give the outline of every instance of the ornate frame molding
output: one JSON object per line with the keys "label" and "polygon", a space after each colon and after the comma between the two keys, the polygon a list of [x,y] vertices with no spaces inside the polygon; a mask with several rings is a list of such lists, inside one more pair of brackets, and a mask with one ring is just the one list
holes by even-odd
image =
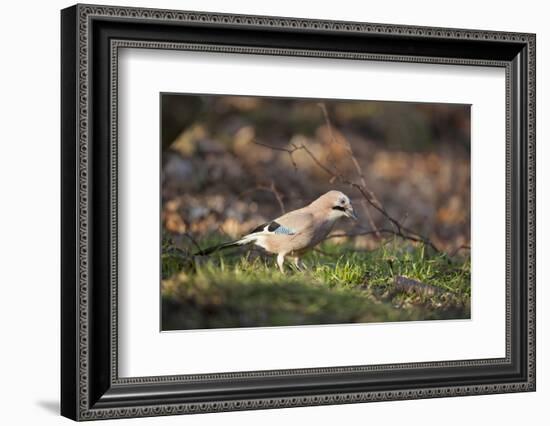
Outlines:
{"label": "ornate frame molding", "polygon": [[[65,66],[68,72],[74,72],[74,87],[76,102],[62,107],[76,109],[74,138],[66,137],[62,146],[72,145],[75,157],[62,160],[75,162],[74,173],[67,166],[67,173],[75,178],[69,189],[75,190],[73,196],[65,199],[64,208],[70,203],[75,215],[74,250],[64,254],[64,263],[72,262],[76,276],[64,280],[63,291],[73,291],[76,304],[72,309],[65,307],[63,322],[74,321],[76,336],[68,336],[65,330],[64,353],[76,350],[71,370],[65,374],[62,412],[69,417],[80,420],[252,409],[453,396],[526,391],[535,390],[535,36],[531,34],[315,20],[115,7],[79,5],[65,11],[65,38],[74,36],[74,45],[65,45],[65,57],[76,62]],[[461,385],[369,391],[325,393],[300,396],[276,396],[265,398],[235,398],[198,402],[168,402],[153,404],[115,404],[109,399],[103,403],[90,386],[91,375],[98,373],[89,361],[93,351],[90,308],[91,244],[91,217],[93,210],[91,155],[92,75],[92,24],[94,20],[128,21],[146,24],[170,24],[232,28],[274,29],[296,33],[312,31],[317,33],[367,35],[386,37],[410,37],[415,40],[479,41],[492,43],[503,42],[525,49],[525,122],[527,138],[525,149],[526,178],[523,189],[526,202],[526,278],[525,288],[526,306],[526,357],[524,379],[496,384]],[[512,139],[518,130],[511,127],[514,108],[513,99],[518,89],[513,78],[517,64],[510,60],[491,60],[454,57],[422,56],[271,47],[236,46],[207,43],[186,43],[171,41],[124,40],[110,39],[109,53],[110,123],[110,277],[109,339],[111,347],[108,386],[116,390],[125,386],[168,385],[172,383],[216,383],[222,380],[275,377],[294,377],[312,374],[323,376],[335,374],[430,368],[468,367],[511,364],[513,315],[511,304],[514,291],[512,284],[512,222],[513,160]],[[117,125],[118,52],[119,48],[146,48],[188,50],[245,54],[284,55],[380,61],[415,62],[504,67],[506,71],[507,146],[506,183],[507,204],[506,315],[506,358],[500,359],[466,360],[462,361],[349,367],[212,374],[205,375],[118,378],[117,343],[118,339],[117,316]],[[66,395],[73,391],[77,395],[73,400]]]}

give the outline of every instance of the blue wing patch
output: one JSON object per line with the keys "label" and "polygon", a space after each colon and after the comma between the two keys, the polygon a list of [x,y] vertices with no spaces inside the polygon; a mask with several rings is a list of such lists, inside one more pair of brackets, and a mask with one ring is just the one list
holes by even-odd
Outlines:
{"label": "blue wing patch", "polygon": [[291,229],[287,227],[280,225],[273,231],[276,234],[288,235],[292,235],[296,233]]}

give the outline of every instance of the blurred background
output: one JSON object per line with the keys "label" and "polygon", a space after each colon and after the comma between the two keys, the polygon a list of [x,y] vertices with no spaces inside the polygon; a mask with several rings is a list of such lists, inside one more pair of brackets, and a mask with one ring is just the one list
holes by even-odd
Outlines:
{"label": "blurred background", "polygon": [[[341,220],[342,232],[351,233],[389,227],[388,219],[367,204],[357,191],[334,180],[302,150],[291,152],[295,146],[305,145],[319,160],[351,181],[360,183],[361,179],[356,166],[360,167],[366,184],[390,215],[409,228],[428,237],[443,251],[451,252],[470,243],[470,105],[328,100],[272,98],[237,96],[163,94],[161,98],[162,112],[162,222],[165,234],[177,245],[186,245],[190,236],[199,241],[214,234],[235,238],[289,210],[301,207],[331,189],[341,190],[350,197],[360,218],[358,225]],[[353,236],[356,247],[375,248],[380,242],[376,235]],[[349,145],[358,164],[354,164],[348,150]]]}

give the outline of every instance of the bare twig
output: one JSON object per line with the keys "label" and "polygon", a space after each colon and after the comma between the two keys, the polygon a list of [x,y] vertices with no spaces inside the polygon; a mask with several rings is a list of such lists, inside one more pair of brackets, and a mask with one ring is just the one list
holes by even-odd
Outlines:
{"label": "bare twig", "polygon": [[269,189],[271,193],[272,192],[276,199],[278,203],[281,210],[281,213],[285,215],[286,211],[282,197],[281,193],[278,191],[273,180],[272,179],[271,184]]}
{"label": "bare twig", "polygon": [[[427,237],[402,225],[399,221],[392,217],[374,195],[374,194],[361,184],[349,180],[341,174],[334,172],[331,168],[320,161],[306,145],[296,145],[292,144],[290,148],[275,147],[257,142],[254,143],[269,148],[289,153],[288,154],[296,168],[296,164],[292,156],[297,150],[303,150],[318,167],[331,177],[331,181],[337,181],[353,188],[360,192],[366,202],[385,217],[391,224],[394,229],[391,233],[402,238],[417,242],[421,242],[430,247],[436,252],[440,252],[437,246]],[[379,230],[372,233],[388,233],[388,230]]]}
{"label": "bare twig", "polygon": [[373,219],[372,215],[365,200],[361,200],[361,204],[365,212],[370,225],[375,231],[377,237],[380,238],[381,236],[379,232],[378,233],[378,228],[375,223]]}
{"label": "bare twig", "polygon": [[[325,105],[325,104],[321,102],[317,104],[321,109],[323,113],[328,131],[329,135],[329,147],[325,160],[329,160],[330,154],[331,156],[331,151],[330,146],[339,144],[334,134],[332,125]],[[341,174],[336,164],[335,160],[332,164],[337,173]]]}
{"label": "bare twig", "polygon": [[[366,180],[363,172],[348,140],[344,138],[344,145],[353,163],[357,173],[359,175],[361,183],[364,188],[367,188]],[[323,113],[324,118],[329,131],[329,135],[332,141],[332,143],[336,143],[336,139],[333,132],[332,128],[332,124],[327,111],[326,107],[324,103],[320,103],[318,104],[321,109]],[[373,219],[369,208],[365,200],[362,200],[361,204],[367,216],[367,218],[371,227],[376,233],[377,238],[380,238],[380,234],[375,223]],[[375,198],[371,191],[374,200]]]}
{"label": "bare twig", "polygon": [[334,173],[329,167],[322,163],[317,158],[306,145],[301,145],[297,146],[293,146],[292,149],[279,148],[279,150],[288,152],[290,156],[299,149],[304,150],[313,162],[327,174],[332,178],[359,191],[368,204],[384,216],[392,225],[395,229],[392,233],[402,238],[417,242],[421,242],[429,246],[437,252],[440,252],[437,246],[428,238],[404,226],[397,220],[391,216],[372,194],[372,193],[365,188],[360,184],[351,181],[339,174]]}
{"label": "bare twig", "polygon": [[[350,186],[359,192],[362,196],[362,204],[372,229],[372,231],[364,231],[352,234],[334,234],[328,237],[333,238],[340,236],[350,236],[369,235],[373,234],[380,238],[381,234],[390,234],[416,242],[420,242],[430,247],[437,252],[441,252],[431,239],[405,226],[402,222],[407,218],[406,214],[403,220],[398,220],[391,216],[372,191],[369,190],[367,184],[364,174],[349,142],[346,138],[340,138],[354,166],[356,172],[359,177],[359,183],[352,181],[339,172],[335,165],[329,166],[318,159],[315,155],[306,145],[302,144],[298,145],[290,144],[290,148],[282,147],[277,147],[257,142],[254,143],[270,149],[286,152],[289,156],[295,170],[298,170],[294,157],[294,153],[301,150],[305,152],[314,163],[330,177],[330,182],[338,181],[342,184]],[[379,229],[375,224],[370,212],[369,205],[377,211],[389,221],[393,229]],[[338,144],[326,106],[322,103],[318,103],[321,109],[329,132],[329,137],[332,144]],[[463,245],[454,250],[452,256],[456,255],[461,249],[469,249],[469,246]]]}
{"label": "bare twig", "polygon": [[272,179],[270,186],[258,185],[255,187],[244,191],[239,194],[239,197],[242,197],[243,195],[259,191],[269,192],[273,194],[280,208],[282,214],[286,214],[286,209],[283,201],[283,197],[281,193],[277,189],[273,180]]}
{"label": "bare twig", "polygon": [[303,146],[298,146],[298,147],[293,144],[291,144],[291,149],[273,146],[256,141],[252,142],[256,144],[273,150],[287,152],[288,154],[296,172],[298,170],[297,165],[293,157],[293,154],[297,151],[304,148],[301,147]]}
{"label": "bare twig", "polygon": [[192,236],[192,235],[186,232],[186,233],[181,234],[184,236],[191,241],[191,242],[198,250],[200,253],[202,250],[202,249],[198,243]]}

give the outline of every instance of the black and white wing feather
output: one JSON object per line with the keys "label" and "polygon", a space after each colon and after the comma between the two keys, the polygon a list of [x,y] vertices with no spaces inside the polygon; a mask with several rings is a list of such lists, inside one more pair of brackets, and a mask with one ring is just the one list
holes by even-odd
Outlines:
{"label": "black and white wing feather", "polygon": [[297,232],[295,230],[289,227],[282,225],[276,221],[273,221],[260,225],[252,230],[249,235],[258,234],[256,233],[270,234],[270,233],[282,235],[293,235]]}

